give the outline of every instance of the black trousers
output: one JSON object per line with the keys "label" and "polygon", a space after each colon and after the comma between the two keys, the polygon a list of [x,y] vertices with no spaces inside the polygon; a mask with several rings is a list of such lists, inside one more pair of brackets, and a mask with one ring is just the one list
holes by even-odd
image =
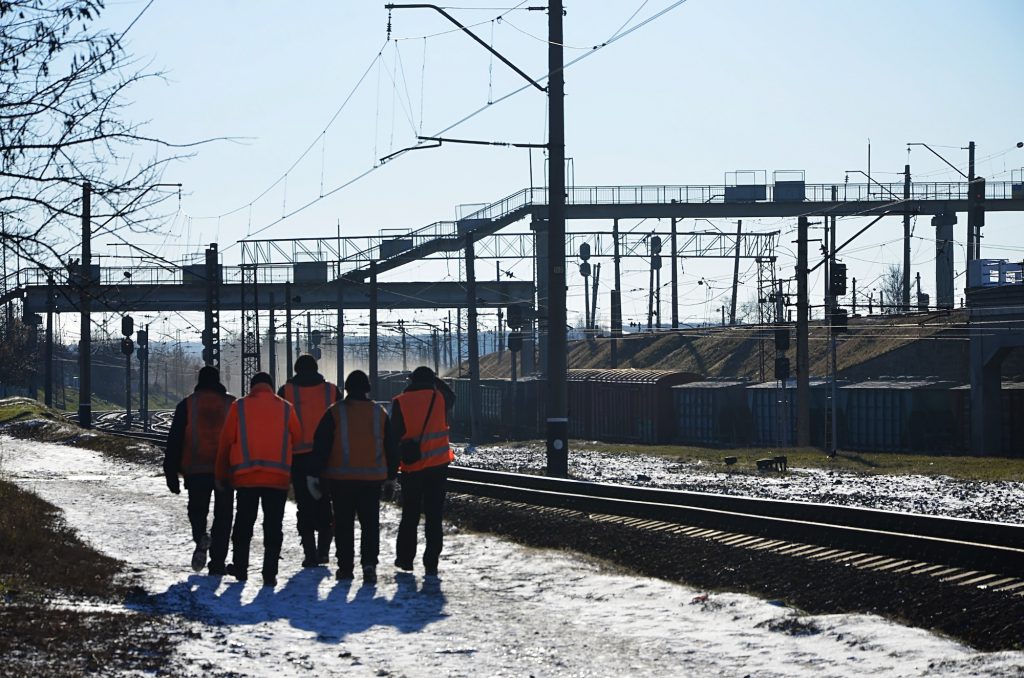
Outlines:
{"label": "black trousers", "polygon": [[338,567],[344,571],[353,571],[354,559],[354,523],[357,516],[360,524],[360,565],[374,567],[378,562],[380,547],[379,525],[380,521],[380,500],[382,481],[339,480],[323,479],[324,488],[332,503],[335,522],[334,532]]}
{"label": "black trousers", "polygon": [[206,534],[211,494],[214,499],[214,514],[210,536],[209,563],[215,566],[223,566],[227,555],[232,524],[234,494],[232,490],[217,491],[213,488],[212,477],[210,483],[186,483],[188,496],[187,510],[191,528],[193,541],[197,543]]}
{"label": "black trousers", "polygon": [[291,472],[291,479],[297,510],[297,530],[303,541],[304,550],[308,547],[315,549],[315,533],[319,533],[321,544],[329,544],[332,536],[332,513],[330,501],[324,497],[319,500],[314,499],[308,490],[307,481],[310,454],[303,454],[294,456]]}
{"label": "black trousers", "polygon": [[237,500],[237,512],[234,529],[232,536],[233,564],[243,572],[248,570],[250,545],[259,507],[262,502],[264,550],[262,571],[264,575],[276,576],[283,537],[282,523],[287,496],[287,490],[261,487],[241,487],[236,490]]}
{"label": "black trousers", "polygon": [[402,497],[402,513],[396,545],[396,562],[401,565],[412,564],[415,558],[417,547],[417,535],[420,513],[425,514],[425,546],[423,561],[425,568],[436,568],[443,545],[443,532],[442,521],[448,468],[446,464],[411,473],[402,473],[400,477]]}

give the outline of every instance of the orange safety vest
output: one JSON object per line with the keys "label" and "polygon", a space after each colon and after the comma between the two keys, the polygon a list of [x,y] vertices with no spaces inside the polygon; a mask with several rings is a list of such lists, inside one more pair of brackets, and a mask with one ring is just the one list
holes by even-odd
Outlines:
{"label": "orange safety vest", "polygon": [[304,454],[312,451],[315,431],[323,415],[332,404],[337,400],[338,389],[332,382],[309,386],[298,386],[293,383],[286,384],[283,391],[283,398],[294,405],[302,428],[302,437],[295,445],[294,454]]}
{"label": "orange safety vest", "polygon": [[335,424],[334,442],[327,464],[321,474],[322,477],[343,480],[359,480],[378,481],[387,479],[387,465],[384,453],[384,439],[386,423],[386,414],[381,406],[371,401],[350,400],[336,403],[329,409]]}
{"label": "orange safety vest", "polygon": [[257,390],[261,385],[257,385],[249,395],[236,401],[232,406],[237,417],[232,418],[229,412],[229,421],[237,421],[237,433],[228,452],[227,464],[232,484],[236,487],[267,487],[287,489],[290,482],[293,449],[291,434],[300,432],[298,425],[292,426],[294,418],[292,405],[274,394],[268,386],[265,390]]}
{"label": "orange safety vest", "polygon": [[181,464],[182,475],[201,474],[213,474],[220,434],[229,408],[235,398],[213,391],[201,390],[195,392],[186,398],[187,421],[185,431],[185,440]]}
{"label": "orange safety vest", "polygon": [[[400,394],[393,399],[399,403],[406,429],[402,440],[420,437],[420,460],[412,464],[400,463],[400,470],[404,472],[416,472],[430,467],[444,465],[454,461],[454,453],[450,447],[445,402],[442,394],[436,389],[421,389]],[[430,406],[431,399],[437,395],[432,410]],[[424,428],[424,422],[430,410],[430,415]]]}

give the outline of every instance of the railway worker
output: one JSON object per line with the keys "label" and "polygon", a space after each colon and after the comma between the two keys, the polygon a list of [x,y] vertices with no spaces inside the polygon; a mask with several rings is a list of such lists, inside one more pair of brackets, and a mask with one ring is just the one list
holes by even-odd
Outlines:
{"label": "railway worker", "polygon": [[237,509],[232,537],[233,563],[227,566],[227,572],[240,581],[247,580],[250,544],[258,511],[262,503],[264,548],[262,571],[264,586],[275,586],[283,535],[282,526],[289,485],[294,443],[301,439],[301,427],[293,405],[275,395],[272,378],[266,372],[258,372],[251,378],[249,394],[232,404],[228,412],[220,438],[215,472],[217,483],[234,488],[237,498]]}
{"label": "railway worker", "polygon": [[[208,570],[211,575],[224,575],[232,522],[233,504],[233,492],[229,489],[215,490],[214,468],[220,434],[230,405],[235,399],[220,382],[218,370],[211,366],[205,366],[199,370],[193,393],[179,402],[174,413],[165,450],[164,471],[168,488],[174,494],[180,494],[179,474],[184,477],[185,488],[188,494],[187,513],[191,528],[194,547],[191,562],[192,569],[197,572],[207,566],[208,551],[210,556]],[[212,531],[207,535],[207,525],[211,495],[214,500]]]}
{"label": "railway worker", "polygon": [[338,565],[336,580],[352,580],[354,568],[354,518],[358,517],[361,532],[360,557],[364,584],[375,584],[380,545],[379,530],[380,499],[383,493],[386,498],[393,496],[399,462],[397,446],[389,435],[388,416],[384,408],[369,398],[371,387],[368,376],[360,369],[349,374],[344,383],[347,398],[333,404],[322,417],[315,432],[313,456],[315,470],[319,473],[321,490],[332,504],[335,521],[335,545]]}
{"label": "railway worker", "polygon": [[323,497],[314,497],[309,488],[309,479],[317,477],[310,470],[314,435],[316,428],[327,409],[342,397],[337,385],[327,381],[319,372],[316,358],[304,353],[296,359],[294,365],[295,376],[278,391],[278,395],[294,405],[302,428],[302,434],[295,447],[291,478],[297,509],[297,528],[304,552],[303,567],[315,567],[329,562],[332,533],[331,503]]}
{"label": "railway worker", "polygon": [[390,424],[392,438],[397,442],[400,455],[400,479],[402,495],[402,514],[397,538],[395,567],[407,571],[412,571],[417,547],[417,536],[420,514],[425,514],[425,544],[423,563],[426,575],[436,577],[443,539],[442,521],[448,465],[455,459],[448,438],[448,418],[455,401],[455,394],[429,367],[419,366],[410,374],[410,383],[403,392],[393,399]]}

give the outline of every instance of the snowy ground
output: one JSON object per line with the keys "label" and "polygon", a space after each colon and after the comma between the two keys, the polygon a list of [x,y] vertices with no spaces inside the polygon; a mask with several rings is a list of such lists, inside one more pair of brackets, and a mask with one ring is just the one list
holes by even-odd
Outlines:
{"label": "snowy ground", "polygon": [[[219,674],[276,676],[315,672],[320,675],[501,676],[841,676],[869,674],[892,676],[1024,675],[1024,653],[980,653],[927,633],[863,615],[796,616],[792,610],[741,594],[712,594],[654,579],[626,576],[564,553],[531,550],[494,538],[472,534],[448,533],[440,580],[393,573],[390,564],[398,512],[388,505],[382,510],[382,575],[377,586],[335,582],[328,569],[303,570],[292,510],[286,513],[286,537],[278,588],[260,588],[258,574],[246,584],[192,574],[184,495],[169,495],[158,469],[112,460],[87,450],[0,438],[2,473],[64,509],[67,522],[99,550],[128,562],[157,609],[180,620],[183,638],[172,670],[193,675]],[[261,551],[258,528],[253,547],[255,570]]]}

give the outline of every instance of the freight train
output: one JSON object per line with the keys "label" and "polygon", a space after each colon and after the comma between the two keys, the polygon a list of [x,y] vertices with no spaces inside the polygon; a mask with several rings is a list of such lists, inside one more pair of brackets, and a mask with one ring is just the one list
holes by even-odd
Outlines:
{"label": "freight train", "polygon": [[[794,381],[757,383],[739,380],[706,380],[694,373],[659,370],[620,369],[616,370],[568,370],[569,435],[574,439],[647,444],[681,443],[689,445],[775,447],[793,445],[796,437],[796,390]],[[856,383],[838,382],[835,400],[838,448],[853,451],[960,453],[969,451],[970,387],[951,382],[924,378],[884,378]],[[513,382],[507,379],[480,379],[479,441],[533,439],[542,436],[545,421],[546,381],[528,378]],[[1024,383],[1004,383],[1002,390],[1002,454],[1009,456],[1024,456]],[[831,434],[831,386],[827,380],[811,379],[811,444],[827,448]],[[454,436],[470,436],[470,379],[454,378],[449,380],[458,397],[451,421]],[[402,374],[380,378],[376,398],[387,399],[406,385]]]}

